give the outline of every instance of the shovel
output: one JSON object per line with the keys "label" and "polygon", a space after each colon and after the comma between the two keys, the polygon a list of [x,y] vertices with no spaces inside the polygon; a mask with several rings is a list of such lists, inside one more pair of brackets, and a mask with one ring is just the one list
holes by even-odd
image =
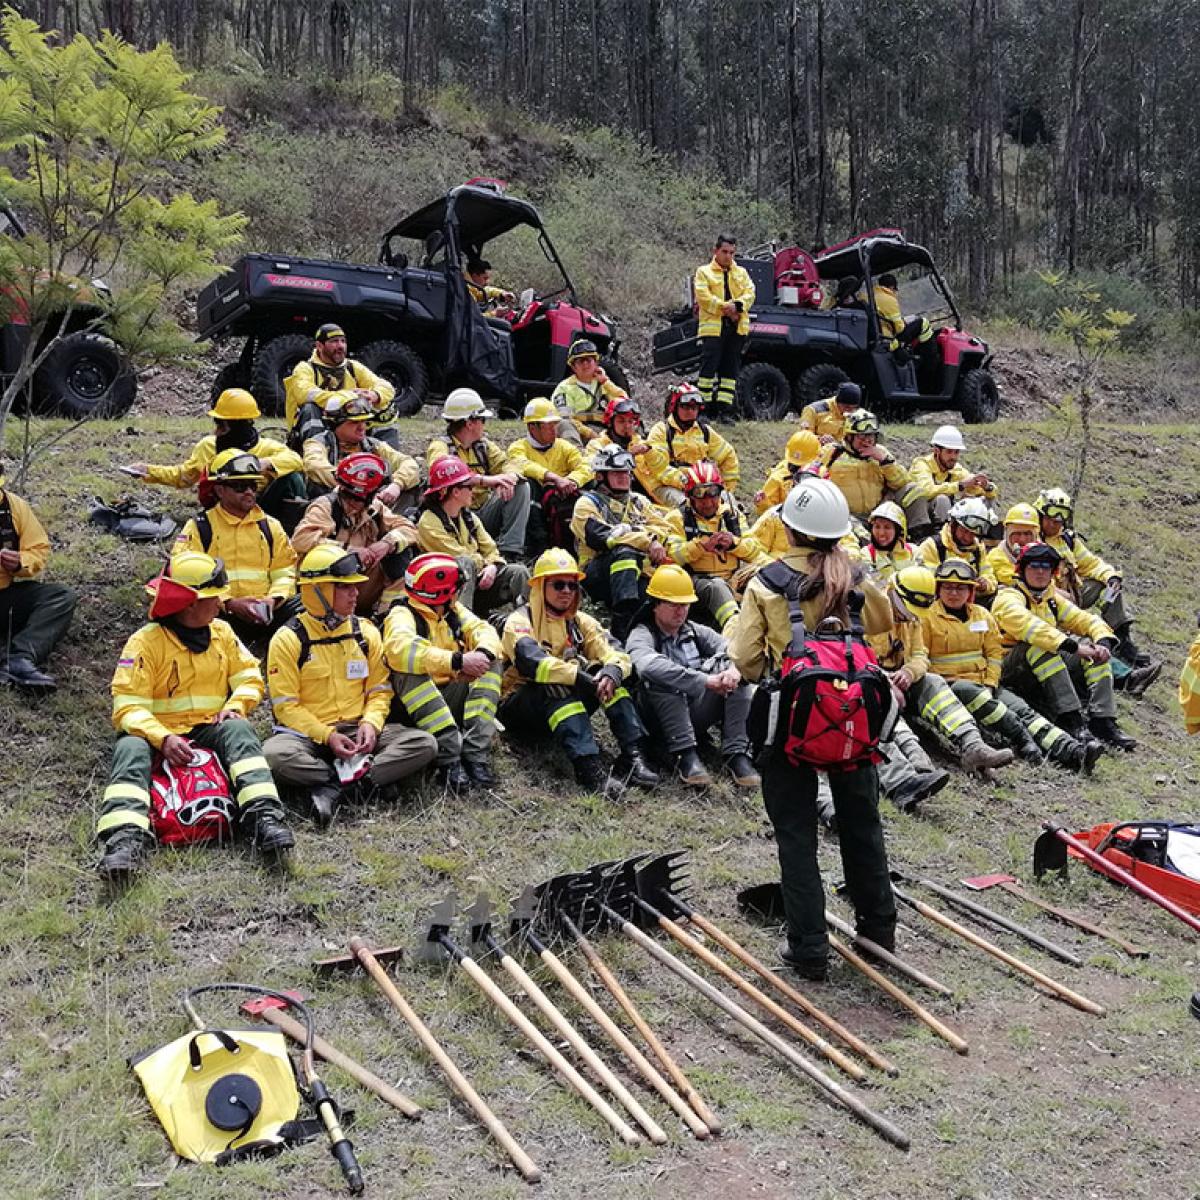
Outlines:
{"label": "shovel", "polygon": [[1111,941],[1131,956],[1142,958],[1149,956],[1150,951],[1126,940],[1119,935],[1083,917],[1052,905],[1027,891],[1014,876],[1001,873],[985,875],[962,879],[961,884],[974,891],[982,891],[995,887],[999,887],[1020,899],[1034,905],[1063,922]]}

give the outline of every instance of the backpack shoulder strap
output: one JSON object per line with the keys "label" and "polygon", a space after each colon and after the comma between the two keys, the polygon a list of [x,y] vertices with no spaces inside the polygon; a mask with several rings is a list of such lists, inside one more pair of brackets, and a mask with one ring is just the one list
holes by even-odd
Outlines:
{"label": "backpack shoulder strap", "polygon": [[287,621],[283,627],[292,632],[297,638],[300,644],[300,649],[297,659],[297,669],[302,669],[311,656],[312,639],[298,615]]}
{"label": "backpack shoulder strap", "polygon": [[19,539],[12,513],[12,508],[7,492],[0,491],[0,549],[19,550]]}
{"label": "backpack shoulder strap", "polygon": [[202,511],[194,517],[194,522],[203,551],[207,553],[211,546],[213,538],[213,531],[210,517],[207,511]]}
{"label": "backpack shoulder strap", "polygon": [[802,572],[797,571],[781,561],[777,560],[758,572],[757,577],[772,592],[783,597],[787,602],[792,631],[792,639],[786,652],[790,656],[796,656],[802,651],[807,634],[799,597],[800,589],[807,576]]}
{"label": "backpack shoulder strap", "polygon": [[273,558],[274,548],[274,538],[270,526],[270,519],[265,516],[256,523],[266,543],[268,551],[268,559]]}

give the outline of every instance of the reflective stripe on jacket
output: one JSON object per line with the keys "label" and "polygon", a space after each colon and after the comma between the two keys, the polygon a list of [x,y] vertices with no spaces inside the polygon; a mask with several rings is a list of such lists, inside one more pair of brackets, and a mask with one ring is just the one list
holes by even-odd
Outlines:
{"label": "reflective stripe on jacket", "polygon": [[1051,586],[1040,599],[1036,597],[1018,580],[1013,586],[1001,588],[991,609],[1000,628],[1005,649],[1022,641],[1040,649],[1057,652],[1068,636],[1089,638],[1094,642],[1115,638],[1113,631],[1100,617],[1079,608]]}
{"label": "reflective stripe on jacket", "polygon": [[929,657],[929,669],[949,682],[964,680],[995,689],[999,681],[1004,650],[999,627],[992,613],[980,605],[967,605],[965,620],[949,612],[939,599],[919,614],[925,644]]}
{"label": "reflective stripe on jacket", "polygon": [[487,651],[496,661],[502,656],[501,640],[494,628],[458,602],[453,603],[454,628],[444,609],[432,609],[411,597],[392,605],[384,621],[383,643],[387,664],[397,674],[424,675],[440,686],[460,678],[452,663],[453,654],[477,650]]}

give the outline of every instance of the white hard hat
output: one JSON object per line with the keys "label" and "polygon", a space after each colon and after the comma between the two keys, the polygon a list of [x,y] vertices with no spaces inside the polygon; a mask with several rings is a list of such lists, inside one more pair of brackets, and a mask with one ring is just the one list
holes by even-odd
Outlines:
{"label": "white hard hat", "polygon": [[789,493],[780,508],[780,517],[785,525],[795,532],[814,539],[837,540],[851,531],[850,510],[844,494],[833,482],[813,476],[803,478]]}
{"label": "white hard hat", "polygon": [[460,387],[449,393],[445,398],[441,414],[443,420],[468,420],[476,417],[491,418],[496,414],[487,408],[478,392],[470,387]]}
{"label": "white hard hat", "polygon": [[963,436],[959,429],[952,425],[942,425],[935,430],[930,439],[930,446],[962,451],[966,449]]}
{"label": "white hard hat", "polygon": [[979,536],[986,536],[993,523],[993,515],[988,505],[981,499],[972,497],[958,500],[951,508],[949,515],[951,519]]}

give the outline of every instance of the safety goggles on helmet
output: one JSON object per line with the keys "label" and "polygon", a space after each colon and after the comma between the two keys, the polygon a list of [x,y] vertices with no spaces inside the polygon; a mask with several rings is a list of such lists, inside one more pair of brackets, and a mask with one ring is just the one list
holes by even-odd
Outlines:
{"label": "safety goggles on helmet", "polygon": [[566,362],[570,365],[581,359],[591,357],[599,359],[599,352],[595,343],[588,339],[577,339],[570,345]]}
{"label": "safety goggles on helmet", "polygon": [[719,495],[724,489],[724,481],[720,471],[714,463],[703,460],[687,468],[683,478],[683,490],[688,497]]}
{"label": "safety goggles on helmet", "polygon": [[641,409],[637,402],[628,396],[620,396],[611,400],[606,408],[604,419],[606,424],[610,424],[615,416],[628,414],[641,415]]}
{"label": "safety goggles on helmet", "polygon": [[1070,522],[1072,514],[1072,508],[1068,505],[1064,505],[1060,503],[1048,502],[1042,506],[1040,510],[1041,514],[1049,518],[1061,521],[1065,524]]}
{"label": "safety goggles on helmet", "polygon": [[371,403],[363,397],[356,395],[348,398],[336,397],[327,402],[324,412],[324,418],[327,423],[334,425],[347,421],[364,422],[370,420],[374,413]]}
{"label": "safety goggles on helmet", "polygon": [[935,578],[937,582],[966,583],[974,585],[977,581],[977,574],[971,564],[963,560],[954,558],[949,558],[939,564],[935,572]]}
{"label": "safety goggles on helmet", "polygon": [[720,485],[712,484],[701,484],[690,489],[688,494],[694,499],[713,498],[718,497],[723,493],[724,489]]}
{"label": "safety goggles on helmet", "polygon": [[223,593],[229,586],[228,576],[224,561],[217,557],[214,561],[214,568],[208,576],[195,581],[187,581],[175,579],[168,570],[169,577],[175,582],[182,583],[195,591],[198,597],[202,598]]}
{"label": "safety goggles on helmet", "polygon": [[922,609],[929,608],[935,598],[936,582],[933,572],[926,567],[911,566],[905,568],[896,574],[892,583],[896,592],[907,605]]}
{"label": "safety goggles on helmet", "polygon": [[844,427],[846,435],[878,435],[880,430],[879,422],[875,414],[865,409],[860,408],[852,412],[847,416]]}
{"label": "safety goggles on helmet", "polygon": [[335,581],[360,582],[367,579],[357,553],[348,550],[345,554],[331,562],[311,565],[307,556],[298,569],[298,579],[302,582],[314,582],[327,579]]}
{"label": "safety goggles on helmet", "polygon": [[610,472],[632,471],[635,466],[634,457],[630,452],[618,446],[609,446],[600,448],[592,462],[591,467],[594,474]]}
{"label": "safety goggles on helmet", "polygon": [[262,467],[258,458],[249,453],[237,453],[222,461],[222,455],[213,460],[213,468],[209,479],[215,484],[231,484],[238,480],[257,485],[263,478]]}
{"label": "safety goggles on helmet", "polygon": [[1041,515],[1059,520],[1066,524],[1071,521],[1073,510],[1073,503],[1070,495],[1060,488],[1051,488],[1040,492],[1034,503],[1034,508]]}
{"label": "safety goggles on helmet", "polygon": [[694,405],[702,408],[704,404],[704,398],[698,389],[692,383],[678,385],[669,392],[666,404],[666,410],[669,416],[682,404]]}

